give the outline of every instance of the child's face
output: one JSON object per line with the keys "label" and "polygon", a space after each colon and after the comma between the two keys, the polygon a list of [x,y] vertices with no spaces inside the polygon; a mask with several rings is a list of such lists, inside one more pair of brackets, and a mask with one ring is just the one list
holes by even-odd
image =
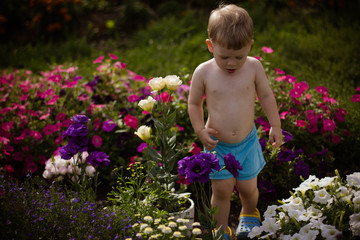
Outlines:
{"label": "child's face", "polygon": [[249,45],[237,50],[224,48],[217,44],[213,44],[210,40],[206,40],[208,47],[209,51],[213,54],[215,61],[221,70],[225,71],[229,74],[233,74],[234,73],[243,66],[245,62],[251,47],[252,43],[249,44]]}

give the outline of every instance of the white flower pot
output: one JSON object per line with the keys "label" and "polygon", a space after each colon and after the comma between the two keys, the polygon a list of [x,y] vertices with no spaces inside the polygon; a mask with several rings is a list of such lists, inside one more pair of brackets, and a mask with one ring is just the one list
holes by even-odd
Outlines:
{"label": "white flower pot", "polygon": [[184,219],[189,219],[189,221],[186,225],[190,230],[194,221],[195,211],[195,206],[194,202],[191,198],[187,198],[187,199],[190,203],[190,207],[183,211],[172,213],[170,213],[170,215],[175,217],[175,219],[183,218]]}

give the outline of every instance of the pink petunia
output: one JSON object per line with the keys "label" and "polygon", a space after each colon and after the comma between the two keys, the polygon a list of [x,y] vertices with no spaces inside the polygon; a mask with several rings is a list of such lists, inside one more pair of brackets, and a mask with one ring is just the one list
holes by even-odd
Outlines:
{"label": "pink petunia", "polygon": [[96,130],[100,127],[101,123],[101,119],[99,118],[98,118],[94,120],[94,130]]}
{"label": "pink petunia", "polygon": [[26,101],[28,99],[29,95],[30,94],[26,94],[21,96],[20,97],[20,101]]}
{"label": "pink petunia", "polygon": [[175,126],[178,130],[179,132],[184,131],[184,128],[182,126],[176,125]]}
{"label": "pink petunia", "polygon": [[341,142],[341,138],[340,137],[336,135],[332,135],[331,140],[334,144],[339,144]]}
{"label": "pink petunia", "polygon": [[302,90],[303,91],[307,90],[309,87],[308,83],[304,81],[296,83],[294,83],[294,88],[298,88]]}
{"label": "pink petunia", "polygon": [[191,146],[190,152],[194,155],[196,155],[200,153],[201,152],[201,148],[199,147],[198,146],[194,141]]}
{"label": "pink petunia", "polygon": [[347,115],[347,111],[341,108],[340,108],[336,110],[334,116],[335,120],[339,122],[345,122],[345,115]]}
{"label": "pink petunia", "polygon": [[2,127],[3,130],[9,132],[12,128],[14,124],[14,122],[12,121],[8,122],[5,122]]}
{"label": "pink petunia", "polygon": [[168,92],[166,90],[164,93],[163,91],[160,95],[160,99],[164,102],[172,102],[172,98]]}
{"label": "pink petunia", "polygon": [[117,61],[119,62],[114,63],[114,66],[119,69],[125,69],[127,65],[124,63]]}
{"label": "pink petunia", "polygon": [[360,94],[356,94],[352,96],[351,101],[354,102],[360,102]]}
{"label": "pink petunia", "polygon": [[336,104],[336,100],[333,98],[327,97],[325,97],[323,98],[325,103],[327,103]]}
{"label": "pink petunia", "polygon": [[281,75],[285,74],[285,72],[277,68],[275,68],[275,74],[277,75]]}
{"label": "pink petunia", "polygon": [[138,128],[138,119],[135,117],[129,114],[125,116],[124,119],[125,124],[130,127],[136,129]]}
{"label": "pink petunia", "polygon": [[63,142],[63,136],[61,135],[59,136],[55,139],[55,144],[57,145],[61,145]]}
{"label": "pink petunia", "polygon": [[131,102],[137,102],[139,98],[139,96],[135,94],[132,94],[134,95],[130,95],[128,98],[128,101]]}
{"label": "pink petunia", "polygon": [[142,152],[146,149],[147,145],[146,143],[142,143],[137,147],[137,151],[140,152]]}
{"label": "pink petunia", "polygon": [[299,127],[306,127],[306,121],[302,120],[296,120],[296,126]]}
{"label": "pink petunia", "polygon": [[289,112],[287,111],[283,112],[281,112],[280,115],[280,119],[284,119],[285,120],[287,115],[288,115]]}
{"label": "pink petunia", "polygon": [[295,88],[291,90],[290,91],[290,96],[293,98],[297,98],[301,97],[301,96],[303,92],[303,90],[299,88]]}
{"label": "pink petunia", "polygon": [[110,53],[108,53],[108,54],[110,58],[110,59],[115,60],[119,59],[118,58],[117,56]]}
{"label": "pink petunia", "polygon": [[26,171],[31,173],[35,173],[36,172],[38,168],[36,164],[32,161],[26,161],[25,166]]}
{"label": "pink petunia", "polygon": [[20,162],[23,161],[24,156],[23,152],[14,152],[12,155],[13,160]]}
{"label": "pink petunia", "polygon": [[48,136],[48,135],[52,135],[55,131],[55,127],[53,125],[49,124],[47,125],[43,128],[43,130],[44,134]]}
{"label": "pink petunia", "polygon": [[48,79],[49,82],[53,82],[58,83],[62,80],[62,76],[60,75],[52,75],[54,76],[50,76]]}
{"label": "pink petunia", "polygon": [[11,141],[8,139],[8,138],[0,136],[0,143],[6,145]]}
{"label": "pink petunia", "polygon": [[336,123],[332,120],[328,119],[324,119],[323,122],[323,126],[325,131],[334,131],[336,127]]}
{"label": "pink petunia", "polygon": [[39,119],[42,120],[46,119],[50,116],[50,112],[41,116],[40,117]]}
{"label": "pink petunia", "polygon": [[317,118],[316,114],[314,110],[307,110],[305,113],[307,121],[311,124],[315,124],[313,125],[317,124]]}
{"label": "pink petunia", "polygon": [[310,133],[314,133],[318,131],[318,128],[316,123],[314,124],[315,123],[310,123],[309,125],[308,123],[307,129]]}
{"label": "pink petunia", "polygon": [[31,131],[30,135],[36,139],[39,140],[43,139],[42,138],[42,134],[40,132],[36,131]]}
{"label": "pink petunia", "polygon": [[46,105],[54,105],[60,97],[61,96],[56,96],[58,95],[54,96],[53,96],[51,100],[46,103]]}
{"label": "pink petunia", "polygon": [[296,82],[296,77],[291,75],[286,75],[286,76],[285,80],[289,83],[293,83]]}
{"label": "pink petunia", "polygon": [[261,57],[258,56],[254,56],[254,58],[260,61],[261,61]]}
{"label": "pink petunia", "polygon": [[262,50],[265,54],[269,54],[274,52],[272,48],[264,46],[263,48],[262,46]]}
{"label": "pink petunia", "polygon": [[105,56],[101,56],[99,57],[95,60],[93,62],[95,65],[97,63],[101,63],[103,61],[104,57]]}
{"label": "pink petunia", "polygon": [[278,76],[275,80],[278,82],[284,82],[282,81],[286,79],[286,76]]}
{"label": "pink petunia", "polygon": [[57,122],[58,121],[62,121],[66,119],[66,114],[64,113],[58,113],[56,117]]}
{"label": "pink petunia", "polygon": [[355,91],[356,91],[360,92],[360,87],[357,87]]}
{"label": "pink petunia", "polygon": [[80,94],[82,95],[78,96],[78,100],[81,101],[86,101],[90,98],[89,97],[88,95],[84,93],[85,94]]}
{"label": "pink petunia", "polygon": [[317,92],[325,96],[327,96],[328,92],[328,89],[325,87],[321,86],[317,86],[315,89]]}
{"label": "pink petunia", "polygon": [[94,135],[92,139],[92,144],[96,147],[100,147],[102,144],[102,138],[100,136],[96,135]]}

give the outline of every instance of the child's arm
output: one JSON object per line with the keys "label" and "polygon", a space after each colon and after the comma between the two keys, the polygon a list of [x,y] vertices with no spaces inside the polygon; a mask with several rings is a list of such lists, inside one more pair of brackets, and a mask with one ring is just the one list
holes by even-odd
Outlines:
{"label": "child's arm", "polygon": [[205,128],[204,116],[203,107],[203,101],[205,90],[203,80],[199,71],[195,70],[191,83],[189,96],[188,101],[188,112],[190,119],[192,125],[196,135],[198,136],[200,140],[207,150],[211,150],[214,149],[218,141],[213,140],[210,136],[212,134],[216,134],[217,132],[215,129]]}
{"label": "child's arm", "polygon": [[256,71],[256,77],[255,82],[256,86],[256,90],[260,103],[271,126],[269,134],[269,140],[271,144],[275,147],[280,147],[282,143],[282,138],[281,123],[275,98],[273,93],[269,85],[265,72],[261,63],[258,60],[256,63],[257,70]]}

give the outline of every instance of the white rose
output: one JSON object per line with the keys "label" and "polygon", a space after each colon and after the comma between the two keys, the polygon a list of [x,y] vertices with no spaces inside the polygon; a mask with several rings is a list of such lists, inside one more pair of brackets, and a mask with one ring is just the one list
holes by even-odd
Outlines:
{"label": "white rose", "polygon": [[178,76],[174,75],[169,75],[165,77],[164,80],[168,89],[171,90],[176,90],[182,83],[182,82]]}
{"label": "white rose", "polygon": [[156,90],[162,90],[165,86],[165,82],[163,78],[162,77],[158,77],[156,78],[152,78],[149,82],[150,87],[155,91]]}
{"label": "white rose", "polygon": [[150,112],[153,108],[153,107],[155,103],[157,101],[150,96],[146,99],[142,100],[138,103],[139,107],[140,107],[145,111]]}
{"label": "white rose", "polygon": [[138,137],[144,141],[148,140],[150,138],[151,132],[151,128],[147,126],[143,125],[139,127],[135,133]]}
{"label": "white rose", "polygon": [[87,165],[85,169],[86,174],[91,177],[93,177],[95,172],[96,172],[95,166],[94,168],[92,165]]}

